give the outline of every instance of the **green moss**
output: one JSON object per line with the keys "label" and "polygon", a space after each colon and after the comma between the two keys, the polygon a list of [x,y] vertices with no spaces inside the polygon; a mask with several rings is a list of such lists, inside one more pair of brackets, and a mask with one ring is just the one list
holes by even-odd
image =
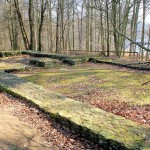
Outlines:
{"label": "green moss", "polygon": [[21,54],[21,51],[20,50],[17,50],[13,51],[0,51],[0,57],[6,57],[13,56]]}
{"label": "green moss", "polygon": [[64,59],[63,58],[62,63],[67,64],[72,66],[75,65],[85,63],[89,61],[89,57],[69,57],[71,58]]}
{"label": "green moss", "polygon": [[104,58],[104,59],[101,57],[95,58],[97,57],[91,57],[89,60],[90,62],[97,63],[109,64],[118,66],[125,67],[138,70],[145,70],[150,71],[150,62],[148,62],[142,63],[144,62],[140,63],[138,62],[134,63],[130,63],[123,61],[125,62],[115,59],[115,60]]}
{"label": "green moss", "polygon": [[[70,91],[70,86],[73,87],[80,85],[78,86],[86,86],[86,89],[87,93],[89,88],[97,88],[103,90],[103,89],[109,91],[114,90],[118,92],[120,96],[120,101],[124,101],[131,104],[136,105],[144,105],[149,104],[150,90],[149,92],[150,86],[150,84],[145,84],[147,85],[142,86],[143,83],[150,80],[150,77],[148,73],[132,72],[121,71],[109,69],[111,70],[109,70],[101,68],[88,68],[83,65],[84,66],[76,67],[72,67],[68,69],[60,69],[42,72],[33,74],[33,75],[24,78],[28,80],[35,83],[51,89],[53,87],[56,92],[60,92],[60,90],[62,94],[66,94],[67,89],[71,92],[67,94],[69,95],[74,94],[78,94],[79,90],[74,90],[74,92],[73,93],[71,89]],[[61,90],[63,85],[64,88],[65,86],[65,91]],[[112,100],[111,94],[109,99],[108,95],[108,99]]]}
{"label": "green moss", "polygon": [[5,70],[7,72],[20,71],[28,71],[29,70],[29,66],[24,65],[20,63],[15,63],[9,64],[11,63],[0,62],[0,70]]}
{"label": "green moss", "polygon": [[33,58],[35,59],[31,59],[29,62],[29,64],[30,64],[34,65],[38,67],[51,68],[55,68],[60,66],[60,64],[58,60],[54,60],[49,58]]}
{"label": "green moss", "polygon": [[64,55],[60,54],[59,54],[45,53],[40,51],[26,50],[28,51],[23,51],[22,54],[27,54],[31,56],[38,57],[42,57],[56,59],[61,60],[69,58],[68,57]]}

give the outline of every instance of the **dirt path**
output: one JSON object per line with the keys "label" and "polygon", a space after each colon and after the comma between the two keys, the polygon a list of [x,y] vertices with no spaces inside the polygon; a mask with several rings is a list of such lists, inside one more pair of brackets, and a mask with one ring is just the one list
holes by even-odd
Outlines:
{"label": "dirt path", "polygon": [[0,92],[0,150],[82,150],[86,149],[91,150],[104,150],[96,143],[92,142],[88,140],[82,135],[56,122],[48,116],[40,111],[30,104],[29,103],[25,103],[20,99],[15,98],[5,93]]}
{"label": "dirt path", "polygon": [[[12,150],[21,149],[28,150],[26,149],[39,150],[43,150],[51,148],[43,144],[44,142],[44,140],[41,135],[37,130],[33,128],[28,124],[24,122],[19,120],[18,117],[12,115],[14,112],[14,107],[13,106],[5,108],[0,108],[0,149],[3,150]],[[0,96],[0,101],[2,100]]]}

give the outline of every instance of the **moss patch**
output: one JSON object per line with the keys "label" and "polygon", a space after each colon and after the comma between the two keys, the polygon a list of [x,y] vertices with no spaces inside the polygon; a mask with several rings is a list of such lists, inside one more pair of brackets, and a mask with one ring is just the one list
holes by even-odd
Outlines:
{"label": "moss patch", "polygon": [[16,50],[18,51],[0,51],[0,57],[6,57],[18,55],[22,53],[20,50]]}
{"label": "moss patch", "polygon": [[27,51],[23,51],[22,54],[25,54],[36,57],[43,57],[55,59],[64,60],[62,59],[67,59],[68,57],[64,55],[60,54],[56,54],[46,53],[40,51],[36,51],[28,50]]}
{"label": "moss patch", "polygon": [[100,58],[94,57],[92,58],[90,58],[89,61],[95,63],[101,63],[114,65],[123,67],[132,68],[130,69],[145,70],[150,71],[150,62],[137,62],[133,63],[123,62],[119,60],[115,60],[104,58],[98,57]]}
{"label": "moss patch", "polygon": [[9,64],[11,63],[0,62],[0,70],[5,70],[7,72],[22,71],[28,71],[30,67],[19,63],[15,63]]}
{"label": "moss patch", "polygon": [[[104,69],[100,67],[98,68],[94,68],[90,67],[86,69],[85,70],[84,64],[83,66],[77,67],[72,67],[68,69],[61,69],[46,71],[38,73],[36,73],[30,76],[25,77],[25,80],[26,79],[37,84],[41,85],[46,88],[51,89],[57,92],[61,92],[61,94],[69,94],[70,96],[74,94],[80,95],[80,92],[82,95],[81,89],[75,88],[78,87],[85,87],[84,92],[88,93],[90,89],[113,91],[116,91],[120,96],[118,97],[120,97],[119,101],[127,102],[131,105],[145,105],[149,104],[150,90],[150,84],[147,84],[143,86],[143,82],[144,83],[150,80],[150,76],[149,73],[135,72],[130,72],[118,70],[108,69]],[[111,100],[111,96],[110,94],[110,98],[108,94],[108,99]],[[66,88],[63,91],[62,88]],[[68,88],[68,93],[67,91]]]}
{"label": "moss patch", "polygon": [[84,56],[77,56],[75,57],[76,56],[65,59],[62,60],[62,63],[67,64],[73,66],[71,65],[75,65],[85,63],[89,61],[89,57],[87,56],[82,57]]}
{"label": "moss patch", "polygon": [[60,66],[60,65],[59,61],[50,59],[51,58],[33,58],[35,59],[30,59],[29,64],[30,64],[34,65],[38,67],[51,68]]}

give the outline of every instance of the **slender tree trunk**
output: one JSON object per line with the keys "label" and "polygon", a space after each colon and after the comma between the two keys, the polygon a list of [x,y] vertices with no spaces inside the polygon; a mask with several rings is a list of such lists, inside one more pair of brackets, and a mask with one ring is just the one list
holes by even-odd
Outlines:
{"label": "slender tree trunk", "polygon": [[10,34],[11,38],[11,49],[15,50],[19,49],[18,42],[18,24],[17,15],[15,11],[14,4],[13,5],[12,0],[10,0],[10,32],[11,36]]}
{"label": "slender tree trunk", "polygon": [[48,12],[48,20],[49,18],[48,23],[48,36],[47,34],[48,38],[48,49],[51,51],[49,52],[53,52],[53,38],[52,29],[53,31],[52,22],[52,5],[51,7],[52,3],[52,0],[47,0],[47,6],[48,10],[47,8]]}
{"label": "slender tree trunk", "polygon": [[[143,47],[144,45],[144,41],[145,27],[145,15],[146,11],[145,13],[146,9],[146,3],[145,5],[146,1],[144,0],[143,1],[143,20],[142,31],[141,44]],[[143,61],[144,57],[144,51],[145,50],[141,49],[141,58]]]}
{"label": "slender tree trunk", "polygon": [[94,51],[93,50],[93,0],[91,0],[91,4],[89,5],[91,5],[90,14],[90,19],[89,17],[90,21],[90,26],[89,24],[90,28],[90,33],[89,31],[90,37],[90,52]]}
{"label": "slender tree trunk", "polygon": [[14,10],[14,7],[13,9],[13,13],[14,17],[13,24],[15,24],[11,27],[13,27],[13,49],[15,50],[19,49],[18,40],[18,23],[16,14]]}
{"label": "slender tree trunk", "polygon": [[58,0],[57,3],[57,17],[56,30],[56,53],[59,53],[60,49],[60,41],[59,38],[60,40],[59,36],[59,32],[60,20],[59,22],[60,18],[60,1]]}
{"label": "slender tree trunk", "polygon": [[8,17],[11,19],[8,20],[8,24],[9,34],[11,46],[11,50],[14,50],[14,35],[13,37],[14,31],[14,23],[13,25],[14,16],[13,9],[12,4],[13,6],[12,1],[9,2],[10,8],[9,6],[10,11],[7,12],[10,12]]}
{"label": "slender tree trunk", "polygon": [[38,0],[36,0],[35,3],[35,49],[38,50],[38,42],[39,40],[38,41],[39,33],[39,21],[40,17],[38,5]]}
{"label": "slender tree trunk", "polygon": [[[149,26],[149,31],[148,36],[149,34],[148,43],[148,50],[150,47],[150,24]],[[146,61],[149,60],[149,52],[147,50],[146,55]]]}
{"label": "slender tree trunk", "polygon": [[31,50],[35,50],[35,46],[36,48],[35,43],[35,32],[34,17],[34,10],[33,3],[34,5],[34,0],[29,0],[29,19],[30,33],[30,42],[29,49]]}
{"label": "slender tree trunk", "polygon": [[109,22],[109,11],[108,13],[109,9],[108,4],[108,0],[106,0],[106,13],[107,27],[107,57],[109,57],[110,53],[109,55],[110,44],[110,40],[109,36],[110,38],[110,33],[109,32],[110,28],[109,25],[110,27]]}
{"label": "slender tree trunk", "polygon": [[73,21],[72,26],[73,36],[73,40],[72,38],[73,42],[73,52],[75,49],[75,0],[73,0]]}
{"label": "slender tree trunk", "polygon": [[115,48],[116,56],[119,56],[118,40],[117,31],[116,32],[117,28],[117,4],[116,0],[112,0],[112,15],[113,29],[114,42]]}
{"label": "slender tree trunk", "polygon": [[80,28],[81,28],[80,31],[80,48],[78,49],[82,50],[83,48],[83,11],[84,7],[84,3],[83,1],[81,11],[81,15]]}
{"label": "slender tree trunk", "polygon": [[64,47],[65,49],[64,35],[64,0],[61,0],[61,9],[60,7],[61,11],[61,42],[60,40],[62,51],[65,51]]}
{"label": "slender tree trunk", "polygon": [[18,19],[21,31],[24,44],[25,47],[28,51],[29,47],[29,42],[25,29],[23,21],[22,16],[20,12],[18,0],[14,0],[15,10],[18,17]]}
{"label": "slender tree trunk", "polygon": [[67,41],[67,48],[66,49],[70,51],[71,49],[70,35],[70,0],[68,0],[67,3],[67,39],[66,37]]}
{"label": "slender tree trunk", "polygon": [[[133,34],[133,39],[132,40],[136,41],[137,35],[137,27],[138,17],[140,5],[140,1],[136,0],[135,3],[136,3],[136,7],[134,21]],[[136,52],[136,46],[137,45],[133,46],[133,52]],[[134,44],[132,43],[131,43],[132,45]],[[135,54],[134,55],[135,57]]]}
{"label": "slender tree trunk", "polygon": [[89,34],[89,18],[90,12],[89,5],[90,1],[88,0],[87,0],[86,5],[86,51],[90,52],[89,51],[90,47],[89,42],[90,41]]}
{"label": "slender tree trunk", "polygon": [[[130,36],[130,37],[132,40],[134,35],[133,31],[135,18],[136,16],[135,17],[136,9],[136,4],[135,2],[133,9],[132,17],[131,22]],[[130,41],[130,52],[129,57],[131,57],[131,52],[133,52],[133,45]]]}
{"label": "slender tree trunk", "polygon": [[102,6],[102,2],[101,0],[100,11],[100,32],[101,36],[100,34],[101,39],[100,37],[101,43],[101,51],[103,55],[105,55],[105,51],[104,38],[104,29],[103,25],[104,27],[103,22],[103,15]]}
{"label": "slender tree trunk", "polygon": [[41,51],[42,49],[42,39],[41,41],[42,31],[44,19],[44,14],[46,9],[47,1],[44,2],[44,0],[42,0],[41,7],[40,21],[39,28],[39,34],[38,41],[39,39],[38,44],[38,51]]}
{"label": "slender tree trunk", "polygon": [[77,12],[78,24],[78,48],[80,52],[81,48],[81,44],[80,39],[81,41],[81,36],[80,23],[79,11]]}

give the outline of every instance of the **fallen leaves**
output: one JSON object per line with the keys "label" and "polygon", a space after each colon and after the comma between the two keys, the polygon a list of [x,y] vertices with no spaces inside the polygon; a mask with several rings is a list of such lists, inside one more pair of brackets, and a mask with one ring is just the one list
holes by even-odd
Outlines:
{"label": "fallen leaves", "polygon": [[54,121],[49,115],[45,114],[30,104],[24,102],[4,93],[0,93],[0,107],[4,108],[13,108],[12,111],[13,115],[18,117],[21,121],[27,122],[30,126],[36,128],[43,136],[45,140],[45,143],[49,145],[52,149],[67,150],[79,150],[84,149],[93,150],[91,149],[98,150],[102,150],[102,148],[96,143],[92,142],[88,140],[82,135],[73,130],[71,130],[65,126],[62,125]]}
{"label": "fallen leaves", "polygon": [[[122,101],[119,101],[119,94],[118,94],[113,91],[112,94],[109,90],[109,92],[97,90],[93,90],[88,92],[84,95],[80,95],[80,96],[73,94],[75,95],[70,96],[70,98],[88,103],[106,111],[109,112],[125,117],[127,119],[128,119],[132,120],[141,124],[147,124],[149,127],[150,125],[150,105],[138,106],[139,105],[132,106],[134,105],[130,105]],[[108,99],[111,95],[112,99],[110,100]]]}

